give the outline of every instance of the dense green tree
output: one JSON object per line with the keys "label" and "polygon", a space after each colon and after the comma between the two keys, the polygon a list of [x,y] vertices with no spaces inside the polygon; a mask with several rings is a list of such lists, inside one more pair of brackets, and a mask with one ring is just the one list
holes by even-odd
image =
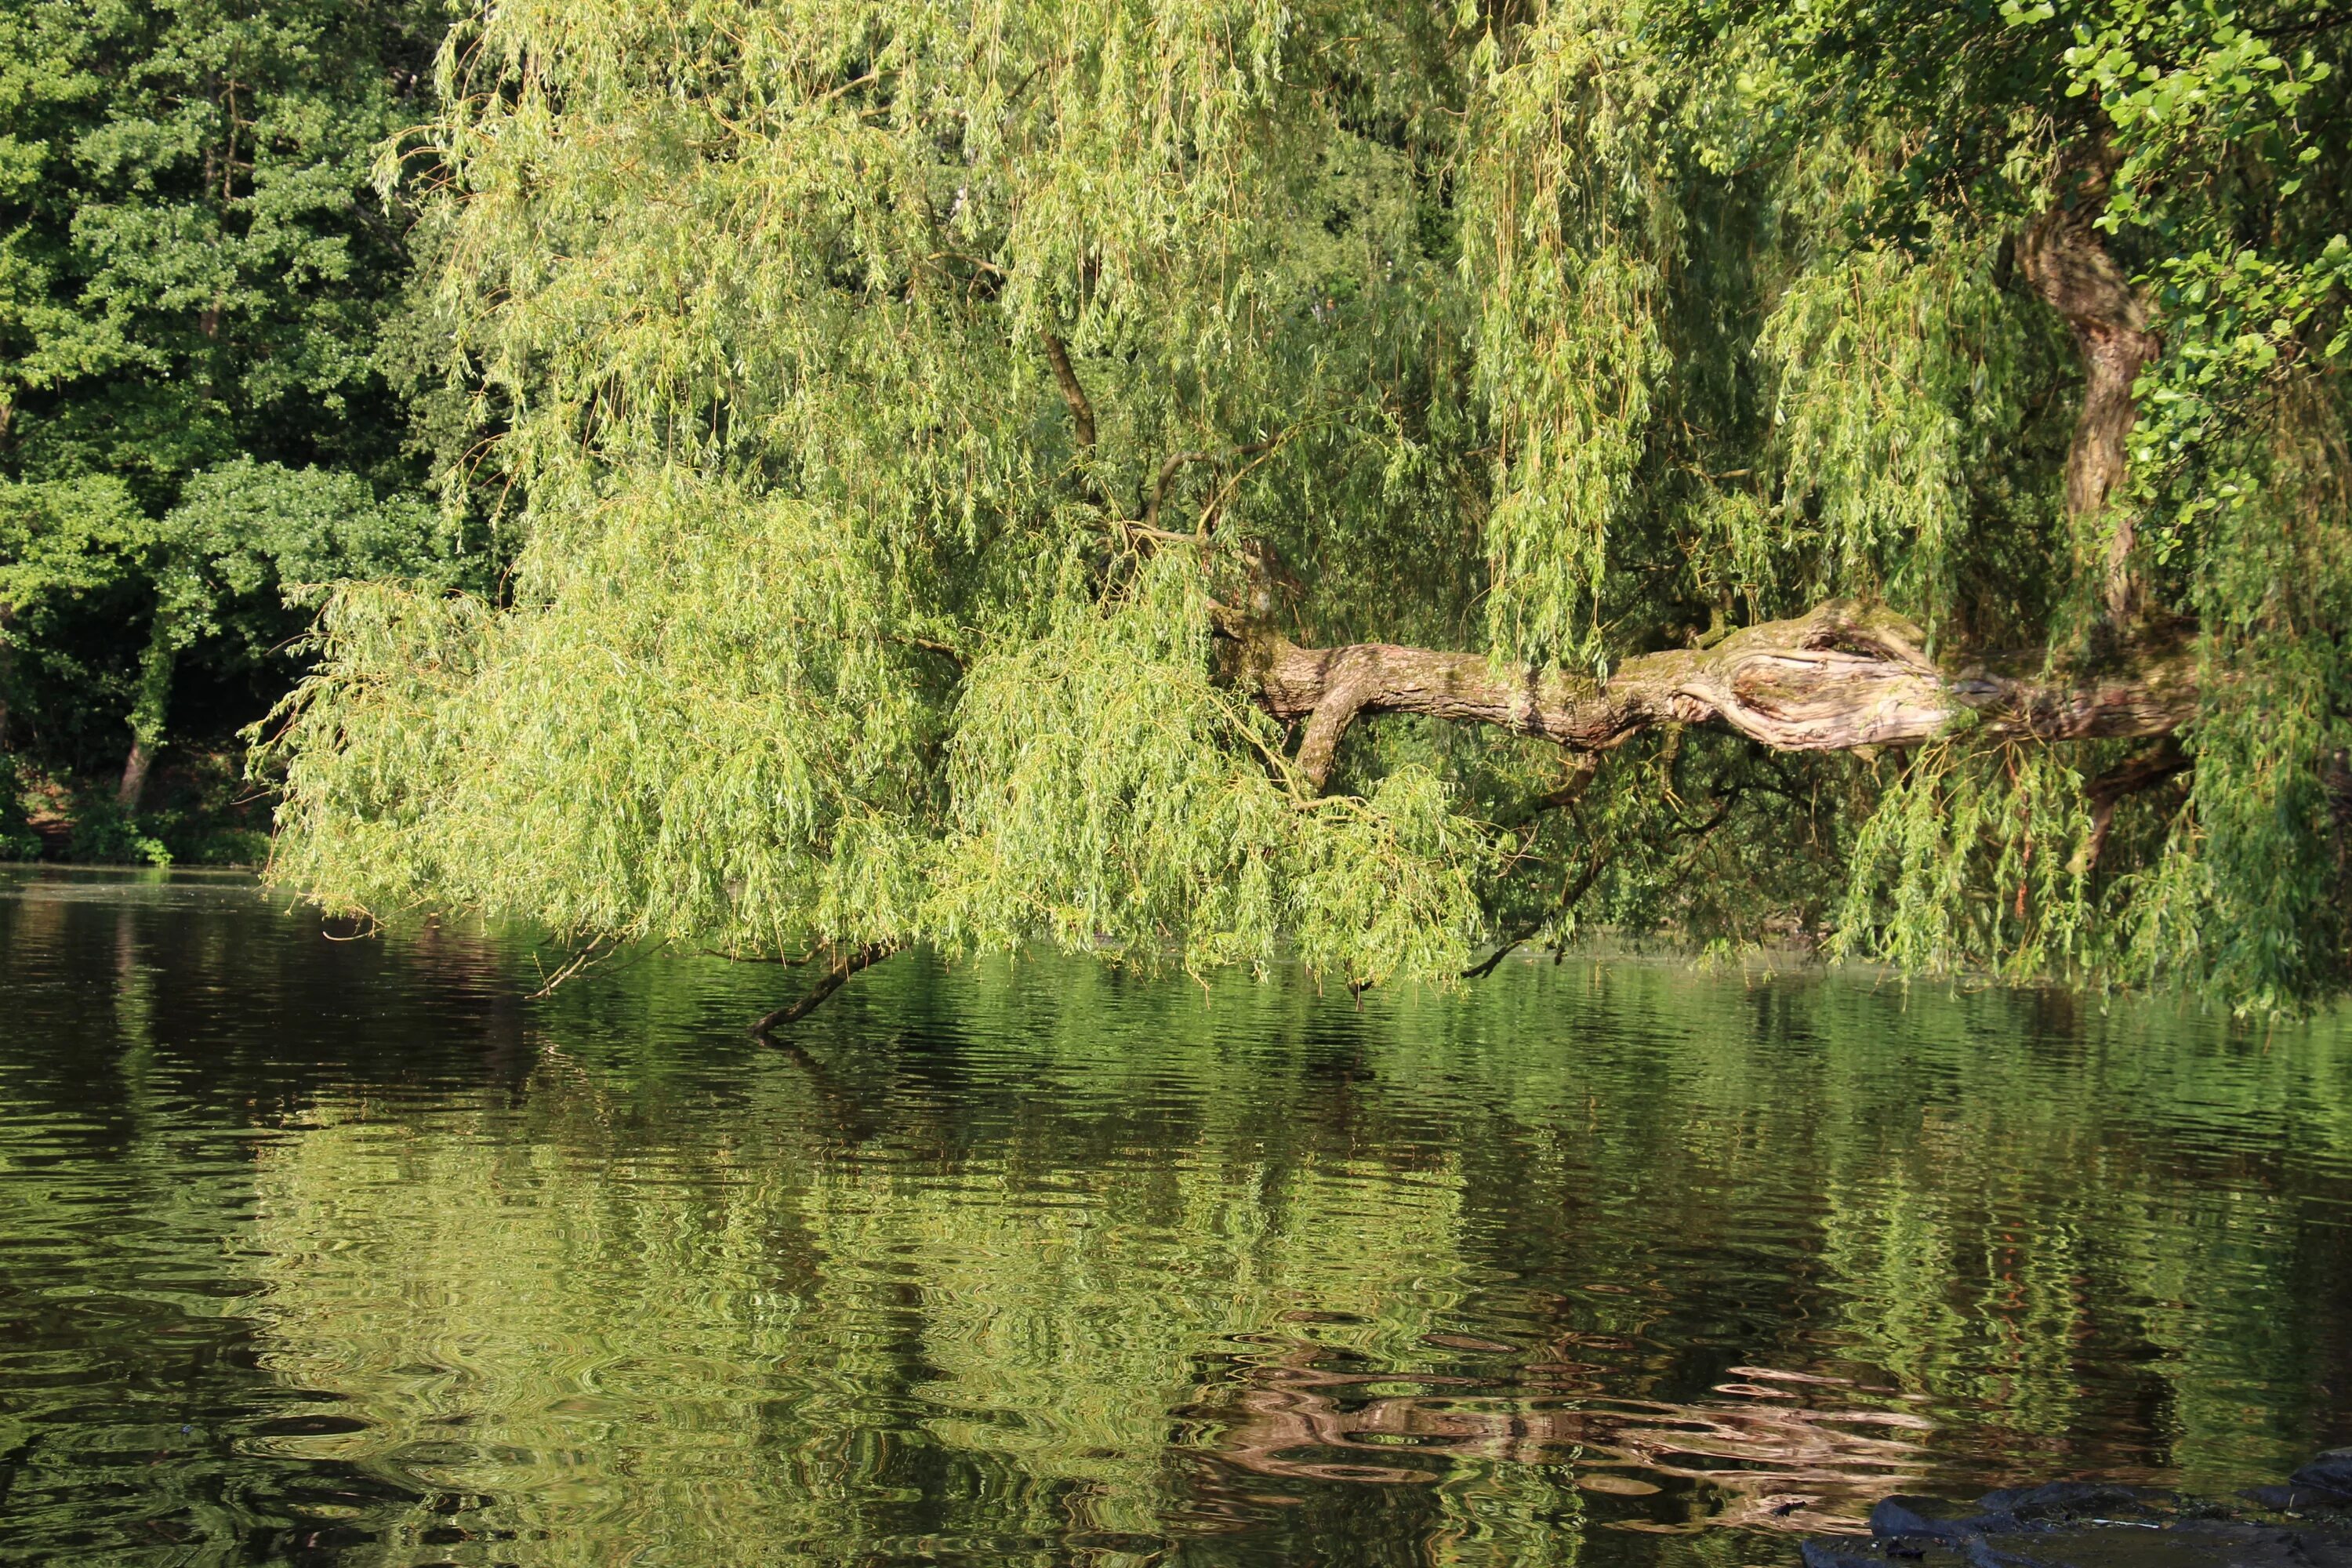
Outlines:
{"label": "dense green tree", "polygon": [[439,36],[439,8],[418,0],[100,0],[96,5],[29,0],[0,16],[0,626],[16,737],[65,768],[89,768],[100,740],[121,762],[121,801],[136,807],[165,727],[174,667],[193,648],[214,684],[272,666],[268,653],[300,627],[280,601],[283,586],[362,570],[405,569],[446,554],[413,508],[402,510],[400,548],[390,550],[378,498],[413,484],[405,421],[385,382],[378,328],[395,304],[407,265],[401,216],[371,190],[378,145],[418,115],[417,80]]}
{"label": "dense green tree", "polygon": [[526,540],[505,601],[359,586],[329,606],[320,669],[286,713],[279,874],[342,909],[472,906],[597,942],[671,938],[846,973],[907,943],[1061,945],[1197,967],[1293,954],[1351,984],[1461,973],[1483,939],[1566,938],[1592,920],[1732,942],[1794,929],[1910,964],[2187,982],[2250,1009],[2299,1006],[2347,974],[2347,613],[2344,26],[2319,0],[1825,1],[1559,0],[1448,10],[1367,0],[688,5],[504,5],[458,29],[441,55],[436,306],[495,442],[471,476],[520,505]]}

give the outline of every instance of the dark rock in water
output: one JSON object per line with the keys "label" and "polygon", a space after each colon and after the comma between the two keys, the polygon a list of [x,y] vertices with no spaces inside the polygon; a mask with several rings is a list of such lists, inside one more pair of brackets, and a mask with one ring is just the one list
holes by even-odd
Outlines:
{"label": "dark rock in water", "polygon": [[2262,1510],[2284,1512],[2299,1512],[2311,1510],[2336,1509],[2352,1506],[2352,1497],[2328,1488],[2290,1484],[2284,1486],[2268,1486],[2248,1489],[2239,1495]]}
{"label": "dark rock in water", "polygon": [[2328,1450],[2292,1474],[2289,1479],[2293,1487],[2329,1490],[2347,1503],[2352,1503],[2352,1448]]}
{"label": "dark rock in water", "polygon": [[2078,1519],[2097,1515],[2147,1513],[2152,1500],[2165,1496],[2140,1489],[2114,1484],[2058,1481],[2030,1489],[2008,1489],[1986,1494],[1976,1505],[1982,1515],[2009,1515],[2022,1522]]}
{"label": "dark rock in water", "polygon": [[2243,1495],[2255,1508],[2232,1510],[2188,1500],[2168,1492],[2108,1484],[2065,1482],[1994,1491],[1968,1506],[1913,1497],[1888,1497],[1873,1509],[1869,1537],[1807,1541],[1801,1549],[1804,1568],[1885,1568],[1891,1563],[1929,1568],[2352,1568],[2352,1449],[2323,1454],[2294,1474],[2287,1486],[2258,1488]]}
{"label": "dark rock in water", "polygon": [[1869,1522],[1874,1538],[1926,1541],[1965,1541],[1977,1532],[1972,1519],[1948,1519],[1937,1517],[1941,1507],[1934,1500],[1896,1495],[1881,1500],[1873,1510]]}

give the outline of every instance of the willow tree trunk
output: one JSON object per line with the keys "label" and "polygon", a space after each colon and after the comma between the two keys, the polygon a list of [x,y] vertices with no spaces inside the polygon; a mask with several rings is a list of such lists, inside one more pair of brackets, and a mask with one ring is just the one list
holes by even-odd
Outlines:
{"label": "willow tree trunk", "polygon": [[[1264,708],[1286,721],[1305,721],[1293,763],[1311,788],[1326,785],[1343,736],[1360,716],[1391,711],[1499,725],[1586,752],[1609,749],[1643,729],[1664,723],[1718,723],[1776,751],[1822,751],[1917,744],[1962,725],[2049,741],[2169,736],[2197,713],[2194,659],[2184,639],[2139,626],[2148,596],[2135,557],[2136,522],[2124,489],[2137,375],[2161,351],[2146,299],[2107,249],[2097,222],[2106,209],[2113,159],[2100,147],[2077,163],[2075,188],[2030,226],[2018,246],[2021,267],[2038,294],[2067,321],[2082,357],[2085,386],[2065,466],[2065,503],[2083,550],[2094,560],[2108,619],[2124,631],[2120,647],[2097,669],[2056,670],[2036,652],[1948,670],[1927,656],[1922,632],[1894,614],[1836,602],[1795,619],[1746,627],[1712,647],[1632,657],[1601,681],[1557,671],[1498,671],[1486,655],[1371,644],[1310,650],[1269,629],[1263,613],[1223,612],[1220,627]],[[2171,777],[2185,763],[2148,775]]]}
{"label": "willow tree trunk", "polygon": [[2139,373],[2160,353],[2161,342],[2149,329],[2149,303],[2108,251],[2096,222],[2106,207],[2109,174],[2102,154],[2085,169],[2072,205],[2055,204],[2029,227],[2018,250],[2021,270],[2042,298],[2067,321],[2082,357],[2084,375],[2084,398],[2065,466],[2065,501],[2078,538],[2087,545],[2102,539],[2103,595],[2110,620],[2128,622],[2145,607],[2146,587],[2134,561],[2137,518],[2123,500],[2128,437],[2137,414],[2133,390]]}
{"label": "willow tree trunk", "polygon": [[125,811],[136,811],[142,804],[154,757],[163,745],[165,720],[175,661],[177,638],[174,618],[169,610],[159,605],[142,657],[130,721],[131,738],[118,791],[118,803]]}

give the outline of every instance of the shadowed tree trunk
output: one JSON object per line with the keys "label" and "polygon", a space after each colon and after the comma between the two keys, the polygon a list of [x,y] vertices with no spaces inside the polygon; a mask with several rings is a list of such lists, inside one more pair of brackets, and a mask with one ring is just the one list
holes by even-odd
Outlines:
{"label": "shadowed tree trunk", "polygon": [[173,615],[165,608],[158,608],[142,658],[130,722],[132,736],[118,790],[118,802],[127,812],[139,810],[154,756],[163,745],[165,719],[176,652],[176,638]]}
{"label": "shadowed tree trunk", "polygon": [[[0,605],[0,758],[5,758],[8,752],[8,725],[11,715],[11,702],[15,665],[13,643],[11,637],[15,618],[15,609],[11,605]],[[0,428],[5,428],[5,419],[0,419]]]}

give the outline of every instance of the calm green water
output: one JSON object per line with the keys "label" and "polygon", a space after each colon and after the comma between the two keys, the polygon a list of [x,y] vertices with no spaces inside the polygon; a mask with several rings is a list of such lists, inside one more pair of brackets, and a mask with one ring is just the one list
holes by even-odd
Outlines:
{"label": "calm green water", "polygon": [[740,1037],[782,977],[703,960],[652,960],[534,1004],[530,963],[473,936],[345,943],[236,880],[17,872],[0,883],[0,1562],[27,1563],[1793,1564],[1797,1534],[1857,1518],[1876,1496],[2085,1472],[2226,1490],[2352,1436],[2352,1041],[2340,1027],[2252,1038],[2145,1009],[2103,1016],[2062,998],[1901,993],[1843,981],[1696,976],[1668,966],[1509,966],[1470,997],[1317,995],[1309,985],[1139,984],[1060,963],[950,969],[903,959],[865,976],[782,1050]]}

